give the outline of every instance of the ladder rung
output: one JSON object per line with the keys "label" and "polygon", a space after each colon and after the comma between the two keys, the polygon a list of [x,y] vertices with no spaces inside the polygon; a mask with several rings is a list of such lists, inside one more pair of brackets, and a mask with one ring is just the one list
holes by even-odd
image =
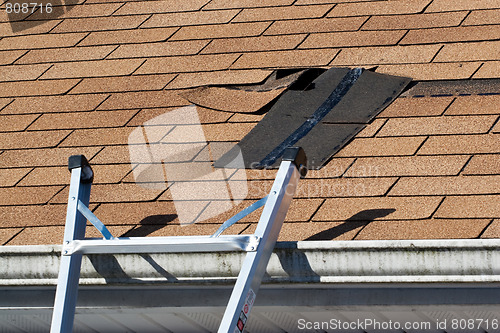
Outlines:
{"label": "ladder rung", "polygon": [[63,255],[82,254],[98,254],[121,253],[162,253],[185,252],[247,251],[246,252],[256,251],[261,238],[253,235],[230,235],[228,236],[221,236],[216,238],[208,236],[181,236],[159,237],[133,237],[115,238],[110,240],[102,239],[95,239],[75,240],[64,244],[62,251]]}

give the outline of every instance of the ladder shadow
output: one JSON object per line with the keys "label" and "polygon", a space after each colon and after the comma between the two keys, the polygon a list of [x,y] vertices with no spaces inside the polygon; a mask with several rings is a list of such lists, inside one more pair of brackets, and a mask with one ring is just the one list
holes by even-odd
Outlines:
{"label": "ladder shadow", "polygon": [[343,224],[335,226],[329,229],[320,232],[309,237],[305,239],[306,241],[319,240],[332,240],[346,233],[361,227],[361,228],[365,228],[364,227],[378,218],[384,217],[396,211],[396,209],[392,208],[385,209],[374,209],[364,210],[357,213],[351,217],[346,220]]}

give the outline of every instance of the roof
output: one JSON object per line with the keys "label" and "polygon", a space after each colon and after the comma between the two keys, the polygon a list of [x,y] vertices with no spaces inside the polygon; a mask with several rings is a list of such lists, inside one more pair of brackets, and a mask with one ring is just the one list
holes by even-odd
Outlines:
{"label": "roof", "polygon": [[[280,240],[422,239],[433,238],[500,238],[500,127],[499,122],[500,2],[494,0],[481,2],[434,0],[390,1],[341,1],[279,0],[254,2],[245,0],[133,1],[109,1],[89,0],[60,8],[47,15],[8,16],[2,9],[0,28],[0,244],[17,245],[62,243],[69,178],[66,159],[72,154],[85,154],[96,172],[90,207],[115,236],[157,236],[212,233],[226,219],[259,197],[262,190],[270,189],[275,170],[247,170],[249,196],[241,205],[228,212],[188,227],[181,227],[168,189],[147,190],[134,182],[127,143],[128,135],[141,124],[170,110],[191,104],[180,95],[190,88],[210,84],[238,84],[262,82],[275,68],[298,68],[344,66],[373,68],[376,72],[412,77],[417,83],[380,114],[322,169],[310,171],[306,179],[302,179],[280,235]],[[263,115],[202,109],[198,109],[206,138],[210,142],[238,142],[262,119]],[[231,228],[233,233],[253,231],[259,216],[255,212]],[[98,232],[88,227],[88,236],[96,236]]]}

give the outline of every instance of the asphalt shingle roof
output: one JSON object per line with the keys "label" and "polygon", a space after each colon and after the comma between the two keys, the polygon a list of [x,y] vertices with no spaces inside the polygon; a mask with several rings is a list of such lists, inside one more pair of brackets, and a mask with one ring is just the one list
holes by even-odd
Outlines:
{"label": "asphalt shingle roof", "polygon": [[[80,0],[74,5],[63,6],[51,14],[7,15],[6,1],[0,7],[0,244],[15,245],[61,243],[69,182],[66,159],[72,154],[86,154],[96,173],[90,207],[116,236],[203,234],[214,232],[222,221],[260,197],[259,193],[270,189],[275,170],[248,170],[250,192],[245,202],[230,211],[186,228],[179,225],[169,190],[151,190],[135,185],[127,144],[129,133],[149,119],[190,103],[180,95],[187,89],[203,85],[255,83],[263,80],[276,68],[360,66],[382,73],[411,77],[416,81],[453,80],[440,83],[440,94],[405,92],[335,156],[323,169],[311,171],[300,183],[279,240],[329,239],[500,238],[500,92],[497,85],[489,91],[456,91],[456,80],[491,83],[500,78],[500,0],[473,1],[423,0],[372,1],[284,0],[262,1],[234,0],[168,0],[128,1]],[[263,116],[198,108],[206,139],[212,142],[239,142]],[[253,231],[259,216],[255,212],[231,228],[233,233]],[[96,231],[88,227],[88,236],[97,236]],[[192,203],[193,209],[204,209],[204,205]]]}

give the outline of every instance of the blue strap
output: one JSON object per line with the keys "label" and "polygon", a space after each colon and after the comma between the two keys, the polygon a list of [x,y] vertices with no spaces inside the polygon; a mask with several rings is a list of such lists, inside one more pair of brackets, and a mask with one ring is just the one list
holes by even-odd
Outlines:
{"label": "blue strap", "polygon": [[78,210],[91,224],[95,226],[105,239],[109,240],[114,238],[110,232],[106,227],[88,208],[84,203],[79,200],[78,201],[78,207],[77,205]]}
{"label": "blue strap", "polygon": [[220,236],[220,234],[235,223],[256,210],[261,207],[266,203],[268,196],[266,196],[261,199],[244,209],[223,223],[221,226],[211,237],[216,237]]}

